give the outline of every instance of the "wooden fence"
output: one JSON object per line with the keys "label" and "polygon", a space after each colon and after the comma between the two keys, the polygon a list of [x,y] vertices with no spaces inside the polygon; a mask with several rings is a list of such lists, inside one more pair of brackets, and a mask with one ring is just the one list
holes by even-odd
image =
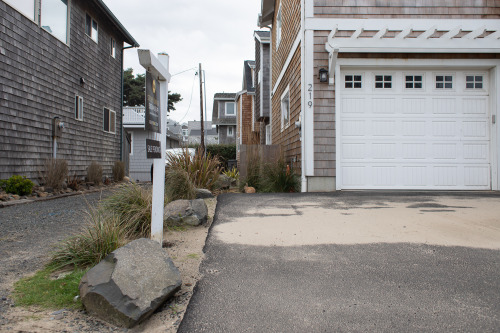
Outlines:
{"label": "wooden fence", "polygon": [[240,159],[238,167],[240,180],[244,180],[247,175],[247,168],[249,161],[253,161],[257,160],[260,161],[260,164],[275,162],[280,156],[281,152],[281,146],[277,145],[240,145]]}

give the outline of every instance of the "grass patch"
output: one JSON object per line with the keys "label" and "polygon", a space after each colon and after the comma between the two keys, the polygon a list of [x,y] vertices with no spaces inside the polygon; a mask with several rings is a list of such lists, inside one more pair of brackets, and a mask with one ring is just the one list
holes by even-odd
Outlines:
{"label": "grass patch", "polygon": [[191,253],[186,256],[189,258],[194,259],[198,259],[199,257],[199,255],[195,253]]}
{"label": "grass patch", "polygon": [[79,283],[86,271],[84,270],[76,269],[69,274],[60,279],[54,280],[50,278],[51,270],[45,269],[37,272],[34,276],[21,279],[15,283],[14,288],[13,297],[17,305],[24,306],[29,306],[36,305],[45,308],[53,309],[68,308],[74,309],[78,308],[82,308],[82,304],[80,300],[74,301],[74,297],[79,295]]}
{"label": "grass patch", "polygon": [[53,271],[69,266],[72,268],[86,268],[94,266],[107,256],[109,253],[126,244],[124,236],[124,232],[120,225],[118,218],[113,215],[106,215],[101,211],[91,208],[86,216],[87,221],[87,225],[80,233],[61,242],[56,246],[56,250],[53,253],[48,268]]}

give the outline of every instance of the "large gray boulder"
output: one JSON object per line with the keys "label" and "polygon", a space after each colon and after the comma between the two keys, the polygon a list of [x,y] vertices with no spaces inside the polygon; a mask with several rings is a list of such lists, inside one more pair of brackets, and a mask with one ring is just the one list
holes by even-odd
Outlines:
{"label": "large gray boulder", "polygon": [[160,244],[149,239],[142,238],[134,241],[114,251],[84,275],[79,286],[81,299],[84,306],[89,313],[115,325],[130,328],[146,319],[163,303],[177,292],[181,286],[181,278],[179,270],[174,265],[167,253]]}
{"label": "large gray boulder", "polygon": [[208,217],[208,209],[206,204],[203,199],[197,199],[193,200],[177,200],[170,203],[165,207],[164,212],[164,220],[166,224],[182,224],[182,223],[194,226],[197,226],[206,222]]}

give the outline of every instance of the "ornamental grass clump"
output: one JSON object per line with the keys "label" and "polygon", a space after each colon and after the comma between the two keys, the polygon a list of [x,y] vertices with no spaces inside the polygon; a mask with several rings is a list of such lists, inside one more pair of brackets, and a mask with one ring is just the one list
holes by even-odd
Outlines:
{"label": "ornamental grass clump", "polygon": [[113,166],[112,168],[113,180],[116,182],[118,182],[123,180],[125,176],[125,163],[121,161],[115,161]]}
{"label": "ornamental grass clump", "polygon": [[110,214],[98,209],[90,208],[85,217],[86,225],[80,233],[63,241],[56,245],[56,249],[53,253],[47,268],[53,271],[68,267],[85,269],[94,266],[107,256],[109,253],[126,244],[126,239],[124,231],[120,226],[120,222],[117,216]]}
{"label": "ornamental grass clump", "polygon": [[279,158],[276,162],[272,163],[265,164],[263,168],[262,179],[263,191],[268,192],[300,192],[300,177],[294,173],[290,166],[286,164],[284,158]]}
{"label": "ornamental grass clump", "polygon": [[102,182],[103,173],[103,169],[101,165],[97,162],[96,161],[92,161],[90,165],[88,166],[87,171],[87,177],[88,181],[98,185]]}
{"label": "ornamental grass clump", "polygon": [[196,188],[201,188],[213,190],[220,174],[220,162],[218,158],[208,153],[204,156],[201,151],[201,149],[198,149],[194,157],[190,155],[186,148],[181,155],[166,154],[169,162],[167,169],[173,168],[182,169],[188,173],[189,177]]}
{"label": "ornamental grass clump", "polygon": [[190,178],[188,173],[184,170],[179,168],[171,167],[166,170],[165,179],[165,193],[166,203],[181,199],[191,200],[196,198],[195,187]]}
{"label": "ornamental grass clump", "polygon": [[52,189],[57,189],[61,188],[68,175],[68,164],[66,160],[62,159],[47,159],[44,163],[43,170],[40,175],[41,182],[44,186],[54,188]]}
{"label": "ornamental grass clump", "polygon": [[150,236],[151,223],[152,193],[150,189],[143,188],[136,184],[132,183],[121,186],[115,193],[101,201],[100,209],[117,217],[119,221],[120,227],[124,232],[126,238],[133,239]]}

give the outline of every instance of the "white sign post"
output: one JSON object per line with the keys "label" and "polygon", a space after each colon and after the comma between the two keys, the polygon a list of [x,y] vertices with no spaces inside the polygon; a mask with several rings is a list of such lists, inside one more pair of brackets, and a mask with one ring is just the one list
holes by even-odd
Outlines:
{"label": "white sign post", "polygon": [[161,133],[154,133],[155,139],[161,143],[161,158],[155,159],[153,161],[154,168],[153,173],[152,205],[151,224],[151,239],[156,241],[162,244],[163,240],[163,226],[164,204],[165,170],[166,138],[166,127],[168,104],[168,85],[171,76],[169,73],[169,56],[165,53],[160,53],[157,58],[152,54],[150,50],[143,50],[139,49],[138,52],[140,64],[156,78],[160,83],[160,111]]}

